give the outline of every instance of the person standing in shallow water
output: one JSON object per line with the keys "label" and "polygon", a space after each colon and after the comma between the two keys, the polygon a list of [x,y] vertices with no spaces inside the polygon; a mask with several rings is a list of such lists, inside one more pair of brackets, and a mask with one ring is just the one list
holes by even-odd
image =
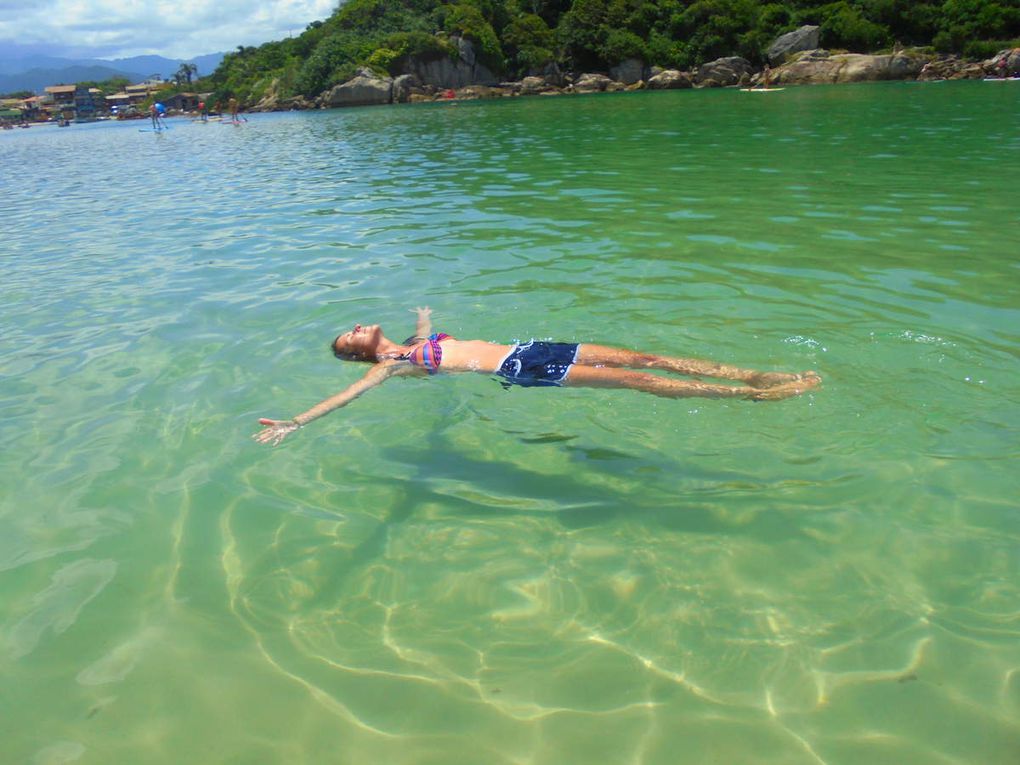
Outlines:
{"label": "person standing in shallow water", "polygon": [[[475,372],[499,376],[505,386],[614,388],[634,390],[668,398],[741,398],[759,401],[780,400],[795,396],[819,385],[822,379],[813,371],[801,373],[763,372],[701,360],[669,357],[586,343],[582,344],[535,342],[507,345],[478,340],[460,340],[443,333],[431,334],[431,309],[417,307],[417,333],[400,344],[386,338],[379,326],[355,324],[352,330],[336,336],[330,347],[337,358],[371,363],[362,379],[289,420],[258,419],[263,429],[252,436],[259,443],[276,445],[291,433],[318,418],[343,406],[394,376],[424,376],[445,372]],[[638,370],[658,370],[696,378],[707,377],[744,383],[731,385],[677,379]]]}

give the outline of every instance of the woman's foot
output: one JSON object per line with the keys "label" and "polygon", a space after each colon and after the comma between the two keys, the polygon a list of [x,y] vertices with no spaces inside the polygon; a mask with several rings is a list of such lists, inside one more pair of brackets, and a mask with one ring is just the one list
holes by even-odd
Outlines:
{"label": "woman's foot", "polygon": [[802,375],[798,374],[781,372],[758,372],[746,380],[747,384],[756,388],[769,388],[784,384],[798,381],[802,379]]}
{"label": "woman's foot", "polygon": [[765,401],[780,400],[799,395],[821,384],[821,378],[817,373],[809,370],[798,375],[790,375],[783,373],[764,373],[768,375],[782,375],[787,378],[795,378],[786,382],[774,383],[768,387],[750,394],[747,398],[757,401]]}

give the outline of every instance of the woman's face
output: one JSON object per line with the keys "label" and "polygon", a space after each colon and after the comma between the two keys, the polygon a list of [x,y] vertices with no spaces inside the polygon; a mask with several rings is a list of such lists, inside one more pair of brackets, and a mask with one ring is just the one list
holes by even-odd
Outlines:
{"label": "woman's face", "polygon": [[333,343],[334,353],[351,354],[371,360],[375,359],[378,345],[382,334],[379,325],[365,325],[355,324],[353,329],[338,336]]}

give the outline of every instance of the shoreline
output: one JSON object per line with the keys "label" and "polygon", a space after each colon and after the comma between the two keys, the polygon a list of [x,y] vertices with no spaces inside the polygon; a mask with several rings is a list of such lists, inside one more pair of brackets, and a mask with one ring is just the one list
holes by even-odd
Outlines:
{"label": "shoreline", "polygon": [[454,88],[425,83],[415,74],[386,77],[364,67],[351,79],[310,100],[303,97],[278,98],[272,86],[267,95],[246,110],[252,112],[293,111],[407,103],[453,102],[485,99],[682,89],[739,88],[750,90],[798,85],[837,84],[890,81],[934,82],[947,80],[1020,79],[1016,76],[1000,77],[995,73],[1004,71],[1011,76],[1020,73],[1020,49],[1007,49],[984,61],[967,60],[951,54],[935,54],[920,48],[897,49],[890,53],[867,54],[830,51],[814,48],[784,55],[777,67],[756,69],[749,61],[740,57],[725,57],[706,63],[694,71],[670,70],[645,66],[638,60],[626,61],[609,72],[562,73],[553,71],[541,76],[528,76],[519,81],[472,83]]}

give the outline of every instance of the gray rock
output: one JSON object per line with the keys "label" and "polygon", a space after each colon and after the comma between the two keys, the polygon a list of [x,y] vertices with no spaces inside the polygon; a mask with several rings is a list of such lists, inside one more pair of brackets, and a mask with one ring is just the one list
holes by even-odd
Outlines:
{"label": "gray rock", "polygon": [[520,81],[520,93],[523,95],[536,95],[550,88],[544,78],[535,76],[529,76]]}
{"label": "gray rock", "polygon": [[393,80],[393,84],[392,99],[394,103],[406,103],[410,101],[411,94],[417,92],[421,92],[422,84],[418,77],[412,73],[399,76]]}
{"label": "gray rock", "polygon": [[559,67],[555,62],[550,62],[535,70],[528,71],[528,75],[542,77],[550,86],[558,88],[566,84],[564,76]]}
{"label": "gray rock", "polygon": [[586,73],[581,75],[573,85],[573,91],[581,93],[601,92],[605,91],[612,81],[610,78],[602,74],[594,73]]}
{"label": "gray rock", "polygon": [[370,77],[360,74],[352,79],[330,90],[326,99],[326,105],[333,107],[339,107],[387,104],[392,102],[393,79],[388,78],[381,78],[374,74]]}
{"label": "gray rock", "polygon": [[473,67],[477,64],[476,57],[473,45],[470,41],[460,37],[454,37],[450,40],[456,45],[461,61],[469,67]]}
{"label": "gray rock", "polygon": [[462,100],[470,100],[501,97],[507,93],[503,88],[483,85],[470,85],[461,89],[456,92],[456,98]]}
{"label": "gray rock", "polygon": [[1014,76],[1020,72],[1020,48],[1013,48],[1000,51],[990,59],[981,62],[982,69],[987,76],[996,77],[1001,76],[1003,71],[1000,65],[1000,61],[1005,61],[1005,71],[1010,76]]}
{"label": "gray rock", "polygon": [[429,58],[410,58],[404,67],[404,73],[416,75],[424,83],[440,89],[456,89],[475,84],[496,85],[499,80],[488,68],[478,61],[472,44],[468,40],[453,36],[449,41],[456,46],[458,53],[457,57],[452,59],[445,55]]}
{"label": "gray rock", "polygon": [[618,66],[610,68],[610,78],[626,85],[632,85],[643,79],[644,69],[644,62],[639,59],[631,58],[623,61]]}
{"label": "gray rock", "polygon": [[675,70],[665,70],[650,77],[647,83],[648,89],[674,89],[691,88],[693,84],[688,74]]}
{"label": "gray rock", "polygon": [[696,77],[697,84],[707,87],[737,85],[743,75],[750,76],[754,71],[749,61],[741,57],[734,56],[721,58],[705,64],[699,67]]}
{"label": "gray rock", "polygon": [[894,55],[840,54],[820,58],[803,56],[772,71],[772,82],[787,84],[821,84],[903,79],[911,79],[921,74],[926,61],[924,57],[899,53]]}
{"label": "gray rock", "polygon": [[819,26],[804,25],[798,29],[780,36],[768,47],[766,54],[770,62],[775,65],[784,63],[790,54],[802,51],[817,49],[819,40]]}
{"label": "gray rock", "polygon": [[953,55],[939,57],[925,63],[917,77],[918,80],[924,81],[954,79],[980,79],[985,76],[985,72],[981,65],[963,61]]}
{"label": "gray rock", "polygon": [[900,53],[895,53],[889,57],[887,76],[886,79],[893,79],[897,80],[910,79],[915,79],[920,72],[926,62],[921,59]]}

